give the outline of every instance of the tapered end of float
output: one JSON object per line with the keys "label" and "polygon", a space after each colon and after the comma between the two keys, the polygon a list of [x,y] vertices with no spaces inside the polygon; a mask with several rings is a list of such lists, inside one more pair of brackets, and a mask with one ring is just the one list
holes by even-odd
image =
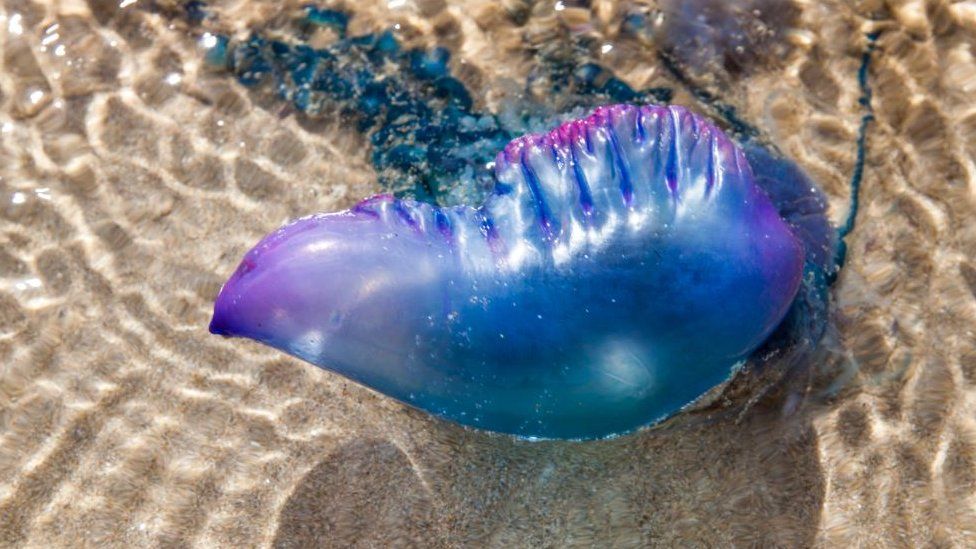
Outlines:
{"label": "tapered end of float", "polygon": [[241,316],[239,308],[242,297],[241,286],[240,282],[254,266],[249,260],[245,259],[228,281],[224,284],[215,301],[213,314],[209,326],[209,330],[212,334],[230,337],[242,335],[240,328]]}
{"label": "tapered end of float", "polygon": [[233,335],[228,328],[225,315],[222,314],[215,311],[213,316],[209,325],[209,330],[212,334],[230,337]]}
{"label": "tapered end of float", "polygon": [[[294,304],[290,298],[288,288],[296,284],[296,278],[300,278],[301,265],[293,258],[301,256],[302,244],[301,237],[315,227],[315,219],[303,219],[282,227],[265,238],[247,253],[237,268],[223,286],[215,300],[213,314],[209,327],[210,332],[217,335],[232,337],[247,337],[262,340],[277,335],[269,331],[275,314],[289,313]],[[288,267],[297,263],[297,269]]]}
{"label": "tapered end of float", "polygon": [[235,334],[231,328],[231,315],[226,304],[227,299],[222,299],[219,296],[214,306],[214,312],[209,325],[209,331],[213,334],[232,338]]}

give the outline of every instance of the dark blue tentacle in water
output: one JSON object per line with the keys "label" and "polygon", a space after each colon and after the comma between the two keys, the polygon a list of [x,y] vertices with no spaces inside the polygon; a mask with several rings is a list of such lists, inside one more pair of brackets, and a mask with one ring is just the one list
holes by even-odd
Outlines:
{"label": "dark blue tentacle in water", "polygon": [[850,183],[851,192],[848,212],[844,222],[838,229],[838,242],[834,262],[837,268],[828,282],[832,284],[836,279],[837,274],[845,262],[847,250],[845,239],[854,229],[859,208],[859,199],[861,183],[863,178],[866,157],[867,135],[868,127],[874,120],[873,107],[871,102],[872,94],[868,78],[871,59],[881,33],[878,31],[867,34],[868,45],[862,56],[861,63],[858,73],[858,81],[862,94],[858,102],[866,111],[862,117],[858,132],[857,145],[857,155]]}

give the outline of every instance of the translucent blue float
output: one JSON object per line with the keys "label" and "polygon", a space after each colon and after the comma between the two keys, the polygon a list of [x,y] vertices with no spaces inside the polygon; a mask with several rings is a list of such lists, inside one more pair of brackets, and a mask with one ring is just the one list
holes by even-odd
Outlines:
{"label": "translucent blue float", "polygon": [[[756,182],[746,154],[712,123],[681,107],[634,106],[606,107],[543,135],[529,135],[512,141],[497,158],[495,191],[482,206],[443,208],[388,196],[373,197],[347,211],[302,218],[274,232],[250,251],[218,296],[211,326],[213,333],[251,338],[343,375],[408,404],[465,425],[527,437],[589,439],[624,433],[669,417],[724,380],[766,340],[787,314],[801,284],[810,236],[798,235],[784,218]],[[763,177],[775,177],[784,167],[768,156]],[[801,208],[805,197],[789,196]]]}

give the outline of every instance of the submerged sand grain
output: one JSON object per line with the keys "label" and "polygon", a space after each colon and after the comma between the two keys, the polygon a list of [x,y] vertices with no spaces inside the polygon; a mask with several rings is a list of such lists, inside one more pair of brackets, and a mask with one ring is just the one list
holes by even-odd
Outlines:
{"label": "submerged sand grain", "polygon": [[[861,111],[856,77],[867,31],[883,30],[870,72],[877,121],[871,126],[859,222],[836,294],[836,333],[828,359],[857,367],[835,395],[810,394],[795,413],[797,394],[736,417],[697,422],[597,443],[530,443],[465,430],[416,412],[352,383],[256,344],[211,336],[206,329],[213,298],[247,247],[292,216],[345,207],[377,189],[363,138],[335,120],[305,120],[277,102],[204,67],[192,32],[164,11],[110,2],[4,0],[0,18],[0,340],[0,546],[614,546],[976,546],[976,164],[976,59],[976,11],[971,2],[805,2],[791,38],[794,50],[780,66],[737,74],[724,97],[821,182],[831,197],[835,219],[843,216]],[[621,7],[601,0],[563,14],[536,5],[520,27],[508,17],[531,2],[408,2],[398,10],[373,1],[355,3],[354,31],[402,23],[418,44],[449,43],[465,80],[489,106],[503,101],[532,65],[529,50],[560,36],[560,25],[582,25],[597,36],[615,41]],[[671,85],[648,44],[619,42],[608,61],[634,86]],[[297,5],[241,0],[213,3],[227,32],[268,24]],[[674,102],[701,107],[680,85]]]}

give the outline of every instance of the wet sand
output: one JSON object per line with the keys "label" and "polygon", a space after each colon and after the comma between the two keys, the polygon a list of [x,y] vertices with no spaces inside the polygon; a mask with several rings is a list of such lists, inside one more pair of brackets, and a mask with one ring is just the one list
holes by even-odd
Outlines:
{"label": "wet sand", "polygon": [[[976,6],[971,2],[803,2],[781,63],[769,61],[703,81],[813,175],[831,197],[833,219],[843,219],[862,113],[857,75],[868,32],[881,31],[869,73],[876,119],[870,128],[858,226],[849,239],[848,263],[835,287],[835,329],[808,384],[762,401],[745,413],[674,423],[607,442],[529,442],[471,431],[424,415],[350,382],[252,342],[214,337],[206,329],[214,296],[250,245],[286,220],[309,213],[343,208],[378,190],[365,139],[339,120],[311,119],[203,64],[193,30],[163,10],[109,2],[4,0],[0,25],[3,55],[0,79],[0,546],[493,546],[975,546],[976,538],[976,168]],[[400,23],[412,44],[447,44],[455,53],[452,65],[483,107],[495,108],[526,78],[540,49],[564,39],[569,26],[593,34],[596,50],[613,43],[604,60],[634,87],[674,86],[675,102],[710,112],[660,66],[653,44],[620,39],[620,6],[595,0],[588,9],[555,10],[513,0],[501,2],[354,3],[353,34]],[[213,3],[224,33],[272,25],[295,5],[241,0]]]}

